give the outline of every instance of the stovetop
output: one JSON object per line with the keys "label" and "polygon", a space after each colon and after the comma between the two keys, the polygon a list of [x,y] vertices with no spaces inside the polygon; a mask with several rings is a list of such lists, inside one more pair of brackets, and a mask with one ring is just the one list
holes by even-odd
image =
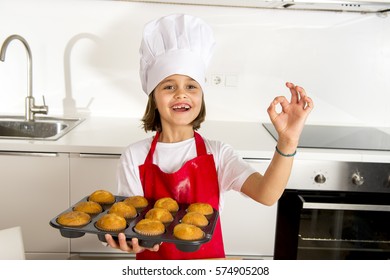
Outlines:
{"label": "stovetop", "polygon": [[[301,135],[298,147],[303,148],[338,149],[365,150],[390,151],[390,134],[373,127],[338,126],[326,125],[305,125]],[[276,131],[271,123],[264,123],[263,125],[276,141],[278,137]]]}

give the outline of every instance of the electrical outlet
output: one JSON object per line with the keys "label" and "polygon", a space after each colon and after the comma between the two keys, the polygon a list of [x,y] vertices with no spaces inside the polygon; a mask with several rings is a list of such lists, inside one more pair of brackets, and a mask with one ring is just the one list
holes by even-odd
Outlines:
{"label": "electrical outlet", "polygon": [[214,86],[225,86],[225,79],[224,75],[220,74],[212,74],[211,77],[211,84]]}
{"label": "electrical outlet", "polygon": [[214,73],[209,76],[210,83],[212,86],[221,87],[237,87],[238,85],[238,75],[235,73]]}

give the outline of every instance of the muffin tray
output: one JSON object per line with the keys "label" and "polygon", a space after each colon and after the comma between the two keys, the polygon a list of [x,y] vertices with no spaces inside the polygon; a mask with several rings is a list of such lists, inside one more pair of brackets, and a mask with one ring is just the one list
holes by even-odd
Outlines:
{"label": "muffin tray", "polygon": [[[198,250],[202,244],[209,242],[211,239],[218,219],[219,213],[215,208],[213,214],[208,219],[210,223],[206,226],[201,228],[205,234],[202,239],[191,241],[177,239],[177,238],[173,236],[173,230],[176,224],[180,223],[183,216],[187,213],[186,210],[189,204],[179,204],[179,208],[178,212],[174,214],[174,220],[170,223],[165,225],[166,227],[165,233],[157,236],[147,236],[136,233],[133,228],[139,220],[143,219],[149,209],[153,208],[154,201],[149,201],[149,205],[145,208],[139,211],[136,217],[131,219],[127,219],[127,228],[121,231],[104,231],[96,228],[95,224],[100,217],[108,212],[112,204],[108,205],[103,205],[103,212],[95,215],[91,215],[91,220],[87,225],[79,227],[71,227],[60,225],[57,221],[58,216],[62,214],[73,210],[74,205],[54,217],[50,222],[51,226],[58,229],[63,237],[70,238],[78,238],[83,236],[87,233],[92,234],[96,234],[100,241],[105,242],[105,234],[108,233],[112,235],[114,239],[117,238],[119,233],[123,232],[127,239],[138,238],[140,246],[148,248],[152,248],[156,244],[164,242],[174,243],[179,250],[186,252],[193,252]],[[128,197],[122,196],[115,196],[116,202],[122,201]],[[88,195],[79,201],[79,202],[88,200]]]}

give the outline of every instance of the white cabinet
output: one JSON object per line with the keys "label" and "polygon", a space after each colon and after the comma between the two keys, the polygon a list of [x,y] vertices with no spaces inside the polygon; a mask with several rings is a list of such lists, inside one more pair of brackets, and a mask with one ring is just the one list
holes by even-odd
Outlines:
{"label": "white cabinet", "polygon": [[[225,253],[229,256],[239,256],[253,258],[263,258],[268,259],[272,258],[274,245],[277,204],[270,207],[258,203],[240,193],[233,191],[228,191],[224,197],[225,201],[223,210],[221,214],[221,218],[223,234],[225,249]],[[253,165],[256,170],[263,174],[269,164],[269,160],[247,160]]]}
{"label": "white cabinet", "polygon": [[[100,154],[70,154],[70,189],[71,205],[77,202],[82,198],[89,195],[89,194],[98,189],[108,190],[114,194],[117,194],[116,175],[120,155]],[[118,250],[107,247],[104,247],[95,235],[88,233],[79,238],[71,238],[71,254],[84,254],[87,258],[89,253],[95,254],[98,253],[122,253]]]}
{"label": "white cabinet", "polygon": [[26,254],[26,258],[31,259],[41,258],[48,259],[58,258],[62,259],[68,257],[69,247],[69,241],[61,236],[58,230],[49,225],[50,220],[57,214],[67,208],[69,204],[69,159],[68,154],[54,153],[0,152],[0,164],[1,180],[0,195],[1,199],[0,208],[0,228],[7,228],[17,226],[21,226]]}

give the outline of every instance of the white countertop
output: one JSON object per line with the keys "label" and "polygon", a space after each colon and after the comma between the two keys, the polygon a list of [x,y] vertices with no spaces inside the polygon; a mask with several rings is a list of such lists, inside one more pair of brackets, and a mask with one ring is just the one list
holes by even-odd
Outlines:
{"label": "white countertop", "polygon": [[[42,141],[20,140],[0,139],[0,151],[45,152],[86,153],[109,154],[120,154],[129,144],[152,135],[151,133],[146,134],[142,129],[140,120],[128,118],[91,117],[86,119],[80,124],[57,141]],[[276,143],[272,136],[265,129],[260,122],[241,122],[213,121],[207,120],[198,132],[205,137],[211,139],[220,140],[233,146],[236,151],[245,158],[251,158],[268,159],[272,157]],[[390,162],[390,152],[349,150],[331,149],[315,149],[299,148],[295,159],[310,160],[330,160],[343,161]]]}

